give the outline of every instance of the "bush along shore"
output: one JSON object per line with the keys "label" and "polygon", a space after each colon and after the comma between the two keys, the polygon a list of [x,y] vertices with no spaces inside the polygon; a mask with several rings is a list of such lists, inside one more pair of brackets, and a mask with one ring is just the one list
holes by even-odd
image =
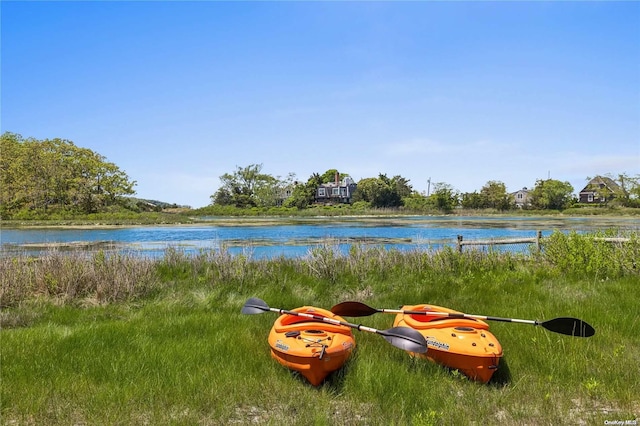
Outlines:
{"label": "bush along shore", "polygon": [[64,211],[31,211],[1,218],[0,223],[3,227],[19,228],[24,227],[125,226],[158,225],[170,225],[208,223],[212,217],[229,221],[272,218],[289,219],[362,217],[379,218],[401,216],[416,216],[525,217],[612,217],[635,218],[640,216],[640,208],[635,207],[578,205],[562,210],[545,209],[541,210],[522,209],[503,211],[491,208],[477,209],[458,208],[452,211],[445,211],[433,208],[419,209],[406,207],[386,208],[374,208],[361,205],[337,204],[339,205],[319,205],[302,209],[291,207],[260,207],[246,208],[212,205],[196,209],[183,208],[162,210],[157,212],[136,212],[122,208],[117,211],[87,214]]}
{"label": "bush along shore", "polygon": [[[624,242],[600,241],[594,235],[556,233],[546,239],[542,250],[525,253],[446,249],[430,252],[407,252],[354,246],[346,257],[330,245],[313,248],[305,258],[252,259],[241,255],[231,256],[224,250],[188,255],[177,249],[168,249],[162,258],[148,259],[126,254],[80,254],[52,252],[38,257],[17,256],[0,258],[1,418],[3,424],[392,424],[402,425],[471,424],[604,424],[608,421],[635,422],[640,412],[639,332],[640,241],[636,233]],[[346,300],[356,300],[378,307],[396,308],[404,304],[430,303],[473,314],[544,320],[564,316],[580,318],[593,325],[597,334],[588,338],[574,338],[525,324],[494,322],[489,325],[506,353],[500,367],[489,384],[474,383],[459,373],[417,358],[388,344],[379,335],[354,331],[357,345],[353,358],[317,388],[272,360],[266,338],[277,315],[244,316],[239,311],[249,297],[259,297],[274,307],[286,309],[309,305],[327,308]],[[390,329],[394,316],[378,314],[357,321],[378,329]]]}

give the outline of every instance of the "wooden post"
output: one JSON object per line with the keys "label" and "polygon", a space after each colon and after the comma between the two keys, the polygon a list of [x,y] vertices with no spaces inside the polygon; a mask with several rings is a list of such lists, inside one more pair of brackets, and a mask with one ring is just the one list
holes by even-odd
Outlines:
{"label": "wooden post", "polygon": [[541,251],[541,247],[542,231],[537,231],[536,243],[537,251],[539,252]]}
{"label": "wooden post", "polygon": [[457,244],[458,252],[461,253],[462,253],[462,245],[463,237],[462,235],[458,235],[457,238]]}

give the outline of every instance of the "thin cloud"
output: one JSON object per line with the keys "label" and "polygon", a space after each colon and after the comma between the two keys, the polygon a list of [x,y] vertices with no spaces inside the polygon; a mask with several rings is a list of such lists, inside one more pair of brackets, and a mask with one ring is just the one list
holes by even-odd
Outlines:
{"label": "thin cloud", "polygon": [[621,173],[625,171],[632,174],[636,173],[640,173],[640,156],[610,155],[596,155],[586,156],[582,155],[563,157],[566,159],[570,159],[570,161],[562,162],[559,165],[568,172],[578,172],[587,171],[592,174],[596,171],[600,171],[607,170],[603,173]]}
{"label": "thin cloud", "polygon": [[492,152],[502,152],[513,149],[513,145],[499,143],[487,140],[481,140],[465,143],[448,143],[427,139],[412,139],[387,145],[384,150],[385,154],[396,156],[408,156],[416,154],[470,154]]}

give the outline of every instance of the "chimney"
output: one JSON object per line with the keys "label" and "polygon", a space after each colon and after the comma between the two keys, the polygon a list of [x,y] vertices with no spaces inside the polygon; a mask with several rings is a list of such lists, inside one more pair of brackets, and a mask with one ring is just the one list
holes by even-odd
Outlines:
{"label": "chimney", "polygon": [[335,182],[336,186],[339,186],[339,173],[340,172],[336,171],[335,176]]}

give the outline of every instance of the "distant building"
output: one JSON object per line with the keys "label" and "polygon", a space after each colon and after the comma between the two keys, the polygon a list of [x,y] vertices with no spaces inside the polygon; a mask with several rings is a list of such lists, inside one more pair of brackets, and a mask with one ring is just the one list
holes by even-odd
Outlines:
{"label": "distant building", "polygon": [[509,194],[513,197],[517,208],[524,208],[530,206],[531,202],[530,201],[530,192],[525,186],[520,190]]}
{"label": "distant building", "polygon": [[293,191],[295,187],[296,186],[300,184],[298,181],[294,181],[292,184],[288,185],[285,187],[281,188],[277,191],[276,198],[276,206],[279,206],[278,207],[283,205],[285,201],[293,195]]}
{"label": "distant building", "polygon": [[612,179],[607,177],[597,176],[588,182],[579,194],[579,202],[587,204],[600,203],[605,203],[614,198],[621,189],[619,185]]}
{"label": "distant building", "polygon": [[319,203],[332,204],[345,203],[350,204],[357,187],[357,185],[351,177],[345,177],[341,182],[339,173],[336,172],[334,182],[325,183],[320,185],[316,190],[315,198],[315,202]]}

